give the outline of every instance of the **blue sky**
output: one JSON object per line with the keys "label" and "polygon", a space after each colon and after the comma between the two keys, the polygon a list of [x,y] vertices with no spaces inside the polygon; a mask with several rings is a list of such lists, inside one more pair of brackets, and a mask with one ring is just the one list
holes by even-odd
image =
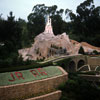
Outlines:
{"label": "blue sky", "polygon": [[[59,10],[61,8],[65,9],[67,8],[73,10],[71,11],[75,12],[77,6],[85,0],[0,0],[0,15],[1,13],[3,14],[2,17],[6,19],[9,14],[10,11],[13,11],[14,16],[15,14],[16,19],[20,17],[21,18],[27,20],[27,16],[31,13],[33,6],[37,4],[45,4],[47,6],[57,5]],[[100,0],[94,0],[94,4],[97,6],[100,6]]]}

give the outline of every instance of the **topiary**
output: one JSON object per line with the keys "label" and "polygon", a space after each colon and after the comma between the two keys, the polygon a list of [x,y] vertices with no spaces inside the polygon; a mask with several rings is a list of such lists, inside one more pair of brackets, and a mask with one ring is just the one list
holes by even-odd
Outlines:
{"label": "topiary", "polygon": [[99,54],[98,51],[94,50],[93,53],[93,54],[98,55]]}
{"label": "topiary", "polygon": [[83,47],[81,46],[78,53],[81,54],[85,55],[83,54],[85,54]]}

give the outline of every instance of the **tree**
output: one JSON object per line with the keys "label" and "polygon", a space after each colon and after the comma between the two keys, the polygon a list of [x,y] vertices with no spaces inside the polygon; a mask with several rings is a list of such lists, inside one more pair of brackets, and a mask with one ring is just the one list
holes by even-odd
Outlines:
{"label": "tree", "polygon": [[21,57],[19,57],[18,50],[19,49],[20,49],[29,45],[30,43],[28,34],[27,25],[27,21],[26,23],[23,19],[19,18],[18,20],[15,20],[15,16],[13,16],[13,12],[10,12],[8,17],[7,15],[7,20],[6,20],[1,17],[0,18],[0,67],[5,67],[16,66],[25,64],[26,62],[25,63]]}
{"label": "tree", "polygon": [[[71,19],[73,26],[72,24],[73,28],[73,31],[72,31],[74,35],[75,37],[75,35],[77,36],[77,40],[80,41],[85,41],[93,45],[98,46],[99,46],[100,42],[100,34],[99,36],[100,32],[100,24],[99,26],[100,22],[100,7],[95,7],[94,2],[93,4],[93,0],[87,0],[85,1],[78,6],[76,12],[78,13],[76,14],[75,14],[70,11],[69,10],[69,15]],[[96,41],[98,38],[98,42]]]}
{"label": "tree", "polygon": [[17,54],[17,50],[21,48],[21,32],[22,30],[18,22],[13,19],[16,17],[14,17],[12,12],[10,12],[7,20],[0,20],[0,30],[1,28],[0,37],[0,42],[4,44],[4,45],[0,47],[1,51],[0,49],[0,53],[1,57],[6,58],[11,56],[12,54],[12,53],[16,52]]}
{"label": "tree", "polygon": [[63,27],[63,21],[61,16],[60,15],[56,15],[51,17],[52,19],[53,31],[55,35],[61,34],[62,32],[62,27],[63,29],[62,25]]}
{"label": "tree", "polygon": [[22,48],[27,47],[28,47],[32,44],[31,43],[29,36],[29,32],[27,26],[27,22],[24,20],[20,18],[19,17],[18,22],[22,30],[21,33],[22,37],[21,35],[21,44]]}
{"label": "tree", "polygon": [[28,28],[30,36],[30,39],[33,39],[35,36],[44,31],[45,23],[46,7],[44,4],[40,4],[35,6],[34,6],[32,10],[32,13],[29,14],[28,19]]}
{"label": "tree", "polygon": [[60,99],[61,100],[98,100],[98,98],[100,98],[99,92],[100,94],[100,89],[96,88],[93,84],[93,82],[90,82],[85,79],[81,77],[76,73],[69,73],[69,77],[68,81],[64,84],[63,82],[62,86],[61,84],[59,88],[62,92],[62,95]]}
{"label": "tree", "polygon": [[81,46],[78,53],[81,54],[85,54],[83,47]]}
{"label": "tree", "polygon": [[99,53],[99,52],[95,50],[94,49],[93,54],[98,55]]}
{"label": "tree", "polygon": [[28,19],[28,27],[30,34],[31,39],[33,39],[35,36],[44,31],[46,19],[47,15],[48,15],[52,18],[52,22],[54,34],[57,34],[55,35],[60,34],[63,32],[63,29],[64,31],[63,27],[65,24],[65,22],[63,26],[63,21],[62,17],[64,10],[63,9],[57,10],[57,6],[56,5],[50,6],[49,7],[44,5],[45,4],[39,4],[35,6],[34,6],[31,14],[29,14]]}

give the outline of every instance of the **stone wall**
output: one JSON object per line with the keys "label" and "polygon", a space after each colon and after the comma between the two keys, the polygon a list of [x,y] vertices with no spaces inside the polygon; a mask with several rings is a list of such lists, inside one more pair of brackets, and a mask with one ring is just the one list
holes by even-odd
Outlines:
{"label": "stone wall", "polygon": [[59,85],[67,81],[68,77],[68,75],[60,66],[59,69],[64,73],[61,75],[50,78],[40,80],[32,82],[31,82],[20,84],[5,86],[0,86],[0,100],[8,100],[14,98],[18,98],[28,95],[35,94],[48,91],[58,87]]}
{"label": "stone wall", "polygon": [[37,97],[32,98],[28,99],[25,100],[59,100],[61,96],[61,91],[59,90],[48,94]]}
{"label": "stone wall", "polygon": [[79,55],[74,55],[66,57],[67,58],[71,58],[71,61],[69,62],[69,66],[72,61],[74,62],[74,65],[71,65],[71,67],[76,67],[74,68],[76,72],[78,68],[78,66],[80,61],[83,61],[84,62],[84,66],[85,65],[89,64],[90,66],[91,71],[92,70],[96,70],[94,69],[98,66],[100,66],[100,57],[91,57],[84,55],[77,54]]}
{"label": "stone wall", "polygon": [[96,66],[100,66],[100,58],[98,57],[89,57],[88,59],[88,63],[91,67],[92,70],[94,70]]}
{"label": "stone wall", "polygon": [[80,75],[81,77],[89,81],[91,81],[100,82],[100,76],[98,75]]}

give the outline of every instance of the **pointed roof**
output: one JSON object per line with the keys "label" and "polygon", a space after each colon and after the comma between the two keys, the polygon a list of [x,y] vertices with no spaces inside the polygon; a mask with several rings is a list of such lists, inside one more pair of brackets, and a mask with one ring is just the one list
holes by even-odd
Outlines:
{"label": "pointed roof", "polygon": [[46,33],[53,34],[53,31],[51,21],[51,19],[48,15],[47,20],[47,22],[45,27],[45,31],[44,32]]}

